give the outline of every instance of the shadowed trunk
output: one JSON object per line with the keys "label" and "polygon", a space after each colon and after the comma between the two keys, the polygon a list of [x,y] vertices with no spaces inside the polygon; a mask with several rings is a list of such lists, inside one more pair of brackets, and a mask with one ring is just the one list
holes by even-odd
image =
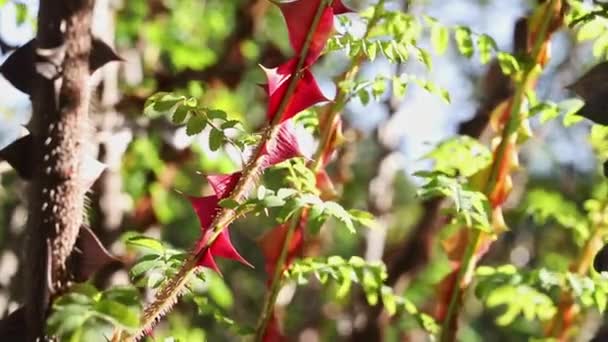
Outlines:
{"label": "shadowed trunk", "polygon": [[29,197],[28,238],[27,253],[29,270],[26,274],[26,322],[29,341],[44,336],[45,321],[52,297],[65,289],[70,277],[66,262],[73,248],[84,216],[83,209],[85,189],[81,175],[82,148],[85,140],[88,106],[89,55],[91,46],[90,26],[93,0],[74,0],[68,1],[42,0],[40,4],[35,49],[35,77],[32,97],[33,113],[31,127],[33,142],[32,155],[34,168]]}

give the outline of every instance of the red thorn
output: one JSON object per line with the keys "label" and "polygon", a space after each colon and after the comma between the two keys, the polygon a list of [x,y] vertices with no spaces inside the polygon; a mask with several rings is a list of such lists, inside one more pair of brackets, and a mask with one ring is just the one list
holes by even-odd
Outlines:
{"label": "red thorn", "polygon": [[222,274],[216,263],[214,259],[214,257],[210,249],[206,249],[201,258],[198,260],[197,265],[211,269],[217,273],[221,276],[222,276]]}
{"label": "red thorn", "polygon": [[240,178],[242,173],[240,171],[230,174],[226,175],[222,174],[212,175],[208,175],[207,179],[209,183],[213,189],[215,193],[218,198],[222,199],[229,195],[234,189]]}
{"label": "red thorn", "polygon": [[212,244],[210,248],[211,254],[236,261],[244,264],[254,269],[253,265],[246,260],[240,255],[231,242],[228,229],[223,229],[216,239]]}
{"label": "red thorn", "polygon": [[292,158],[297,157],[302,155],[295,132],[295,127],[291,121],[286,121],[280,126],[279,131],[275,139],[267,143],[264,148],[267,155],[264,161],[264,168],[272,166]]}
{"label": "red thorn", "polygon": [[334,15],[338,15],[348,13],[350,13],[355,12],[343,4],[344,3],[340,0],[334,0],[332,4],[333,11]]}
{"label": "red thorn", "polygon": [[[321,4],[321,0],[296,0],[298,1],[285,2],[278,4],[286,23],[290,42],[297,55],[301,54],[306,39],[315,17],[318,8]],[[317,60],[325,45],[333,28],[334,9],[331,6],[324,9],[315,31],[311,42],[308,49],[305,61],[305,66],[309,66]],[[336,4],[336,8],[341,10],[344,5]]]}
{"label": "red thorn", "polygon": [[202,230],[208,229],[216,215],[219,208],[218,203],[218,197],[214,195],[203,197],[188,196],[188,200],[189,199],[198,217]]}
{"label": "red thorn", "polygon": [[[328,101],[321,91],[312,73],[306,68],[302,73],[301,77],[297,82],[296,87],[286,106],[281,115],[281,122],[287,120],[303,110],[321,102]],[[289,82],[285,82],[295,73],[295,57],[278,67],[270,69],[264,69],[268,82],[266,87],[269,97],[267,113],[268,120],[272,121],[278,110],[281,102],[286,93]]]}

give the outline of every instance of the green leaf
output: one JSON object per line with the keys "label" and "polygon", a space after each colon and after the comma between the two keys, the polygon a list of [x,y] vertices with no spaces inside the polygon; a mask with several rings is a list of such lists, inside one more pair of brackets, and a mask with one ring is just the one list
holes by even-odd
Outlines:
{"label": "green leaf", "polygon": [[349,214],[342,206],[335,202],[327,201],[324,205],[325,212],[334,217],[343,223],[344,223],[348,230],[352,233],[356,232],[351,218]]}
{"label": "green leaf", "polygon": [[481,63],[484,64],[488,63],[491,60],[493,51],[498,50],[497,46],[494,40],[490,36],[483,34],[478,38],[477,43],[478,49]]}
{"label": "green leaf", "polygon": [[378,228],[379,226],[378,222],[376,221],[374,216],[370,213],[369,212],[356,209],[351,209],[350,208],[349,213],[353,219],[362,225],[369,228]]}
{"label": "green leaf", "polygon": [[351,288],[352,284],[352,276],[353,270],[349,267],[341,267],[340,266],[339,271],[341,275],[341,280],[340,284],[336,293],[337,298],[345,298],[346,296],[349,292]]}
{"label": "green leaf", "polygon": [[372,85],[372,94],[377,101],[379,99],[381,95],[383,95],[386,89],[386,80],[382,77],[376,77],[373,82]]}
{"label": "green leaf", "polygon": [[384,285],[383,285],[381,289],[381,296],[383,304],[389,315],[390,316],[391,316],[395,315],[397,311],[397,307],[394,293],[393,292],[391,287]]}
{"label": "green leaf", "polygon": [[190,117],[187,123],[186,130],[187,135],[193,135],[201,133],[202,131],[206,126],[207,122],[206,118],[202,115],[198,113],[197,114],[190,116]]}
{"label": "green leaf", "polygon": [[28,9],[27,4],[21,3],[14,3],[16,11],[16,21],[17,25],[22,25],[26,21],[28,13]]}
{"label": "green leaf", "polygon": [[400,76],[394,76],[392,79],[392,84],[393,92],[395,97],[400,98],[404,96],[406,92],[408,84],[408,82],[403,80]]}
{"label": "green leaf", "polygon": [[188,115],[189,109],[188,107],[183,105],[179,105],[176,110],[172,117],[172,122],[175,124],[182,124]]}
{"label": "green leaf", "polygon": [[236,126],[241,124],[241,122],[237,120],[228,120],[221,124],[221,129],[224,130],[236,127]]}
{"label": "green leaf", "polygon": [[448,139],[440,143],[430,152],[423,157],[431,159],[435,162],[434,169],[449,174],[458,174],[467,177],[471,176],[485,168],[491,163],[492,155],[488,148],[483,145],[476,140],[468,136],[456,136],[456,137]]}
{"label": "green leaf", "polygon": [[64,310],[53,312],[49,318],[47,322],[50,332],[56,335],[60,336],[64,336],[73,334],[76,330],[82,327],[85,323],[91,316],[85,310],[73,312],[68,312]]}
{"label": "green leaf", "polygon": [[212,151],[216,151],[221,148],[224,141],[224,136],[223,132],[215,129],[211,129],[209,136],[209,146],[211,150]]}
{"label": "green leaf", "polygon": [[519,71],[520,69],[519,63],[515,57],[507,53],[503,52],[497,52],[497,59],[501,68],[502,72],[506,75],[512,75]]}
{"label": "green leaf", "polygon": [[140,322],[138,310],[129,307],[116,301],[110,300],[102,300],[95,305],[94,309],[101,317],[123,327],[133,329],[139,327]]}
{"label": "green leaf", "polygon": [[208,116],[210,120],[220,120],[224,121],[227,120],[228,115],[227,114],[225,111],[217,109],[207,110],[207,116]]}
{"label": "green leaf", "polygon": [[357,95],[359,99],[363,105],[367,105],[369,103],[370,97],[368,92],[366,89],[362,89],[357,92]]}
{"label": "green leaf", "polygon": [[365,44],[363,47],[363,51],[370,61],[374,61],[376,57],[378,48],[378,46],[376,42],[370,42],[369,44]]}
{"label": "green leaf", "polygon": [[155,239],[143,236],[136,236],[128,239],[126,242],[127,245],[147,249],[160,254],[164,253],[165,249],[161,242]]}
{"label": "green leaf", "polygon": [[580,42],[588,40],[593,40],[600,36],[606,29],[605,23],[601,20],[592,20],[580,26],[577,33],[577,40]]}
{"label": "green leaf", "polygon": [[[152,269],[163,266],[163,261],[156,255],[148,255],[143,258],[134,265],[129,271],[130,275],[134,278],[138,277]],[[144,259],[145,257],[149,257],[148,260]]]}
{"label": "green leaf", "polygon": [[422,62],[429,71],[432,70],[432,59],[429,53],[425,50],[421,48],[416,48],[418,60]]}
{"label": "green leaf", "polygon": [[474,52],[473,45],[473,41],[471,35],[471,30],[467,27],[462,26],[458,26],[455,30],[455,38],[458,50],[463,55],[468,58],[472,56]]}
{"label": "green leaf", "polygon": [[282,188],[277,191],[277,196],[280,198],[285,199],[292,196],[296,195],[299,192],[295,189],[289,188]]}
{"label": "green leaf", "polygon": [[184,96],[179,95],[171,93],[165,93],[158,97],[155,101],[153,105],[153,109],[159,112],[165,112],[169,111],[175,107],[177,103],[186,99]]}
{"label": "green leaf", "polygon": [[449,30],[445,27],[439,23],[435,23],[435,24],[431,26],[431,42],[436,52],[440,55],[444,54],[447,48],[449,40]]}

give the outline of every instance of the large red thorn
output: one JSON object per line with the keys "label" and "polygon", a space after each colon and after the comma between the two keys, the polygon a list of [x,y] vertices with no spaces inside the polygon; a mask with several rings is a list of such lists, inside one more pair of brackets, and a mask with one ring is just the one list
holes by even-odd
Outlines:
{"label": "large red thorn", "polygon": [[276,137],[265,145],[264,148],[265,157],[263,167],[267,168],[292,158],[298,157],[302,155],[293,123],[291,120],[285,122],[280,126],[279,131]]}
{"label": "large red thorn", "polygon": [[[321,4],[321,0],[296,0],[277,3],[284,17],[288,30],[289,39],[292,47],[295,51],[296,55],[300,55],[318,9]],[[305,67],[313,64],[319,57],[333,29],[333,23],[334,15],[352,11],[343,4],[341,0],[334,0],[331,5],[323,10],[321,17],[313,34],[311,42],[308,49],[305,61]]]}
{"label": "large red thorn", "polygon": [[[321,91],[312,73],[307,69],[302,72],[301,77],[297,82],[296,87],[282,113],[277,115],[281,115],[280,123],[287,120],[303,110],[323,101],[328,101]],[[269,96],[267,114],[268,120],[272,121],[278,110],[281,102],[286,94],[289,82],[285,82],[295,73],[295,66],[296,66],[293,59],[275,68],[269,69],[263,68],[267,78],[267,83],[264,87]]]}
{"label": "large red thorn", "polygon": [[218,203],[218,197],[215,195],[210,195],[212,196],[200,197],[190,196],[188,197],[198,217],[202,229],[204,230],[208,229],[216,215],[219,208]]}
{"label": "large red thorn", "polygon": [[229,195],[233,191],[237,184],[240,179],[242,173],[240,172],[241,171],[226,175],[220,174],[212,175],[208,175],[207,179],[210,185],[213,189],[215,193],[218,198],[222,199]]}

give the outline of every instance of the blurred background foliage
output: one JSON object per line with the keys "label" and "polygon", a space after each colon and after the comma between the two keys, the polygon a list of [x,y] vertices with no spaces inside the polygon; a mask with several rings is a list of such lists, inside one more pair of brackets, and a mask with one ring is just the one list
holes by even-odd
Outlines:
{"label": "blurred background foliage", "polygon": [[[271,67],[285,60],[290,52],[286,29],[279,11],[268,0],[98,0],[95,19],[101,22],[96,32],[106,32],[125,62],[103,70],[97,77],[91,122],[95,135],[90,148],[109,168],[90,192],[89,222],[96,234],[128,267],[99,274],[94,283],[98,286],[131,284],[128,269],[142,255],[148,256],[147,275],[131,268],[131,279],[152,289],[199,236],[199,223],[184,194],[199,195],[211,193],[202,174],[233,172],[241,166],[237,150],[229,147],[212,152],[207,132],[188,137],[185,127],[172,125],[167,117],[143,115],[145,100],[158,91],[178,92],[195,98],[209,108],[219,108],[231,118],[242,121],[246,132],[256,132],[264,121],[265,97],[257,85],[264,80],[259,64]],[[520,155],[522,167],[515,173],[515,189],[506,207],[506,221],[510,229],[493,246],[479,270],[478,296],[468,296],[464,311],[471,325],[462,325],[461,341],[523,341],[542,336],[542,323],[558,307],[561,294],[550,286],[569,287],[591,292],[587,306],[605,307],[605,284],[580,285],[576,277],[563,278],[598,225],[606,225],[608,185],[601,174],[601,165],[608,156],[607,129],[585,121],[566,127],[557,119],[543,124],[537,115],[531,122],[536,135],[525,144]],[[418,45],[430,51],[439,46],[443,53],[431,52],[432,69],[413,58],[391,67],[384,55],[364,63],[359,81],[373,80],[379,75],[387,80],[402,73],[433,81],[441,89],[429,94],[420,87],[408,87],[402,98],[381,87],[372,101],[360,92],[346,105],[346,143],[329,168],[344,207],[370,210],[387,229],[378,237],[363,227],[353,235],[332,220],[313,241],[307,241],[306,256],[337,255],[347,259],[354,255],[390,262],[410,238],[426,209],[416,193],[422,181],[411,174],[429,168],[434,157],[438,168],[451,152],[432,151],[435,144],[454,135],[459,123],[470,119],[484,96],[486,66],[479,62],[479,46],[472,52],[474,59],[464,57],[450,31],[422,35]],[[230,232],[240,253],[255,266],[253,270],[231,262],[220,261],[223,277],[206,271],[185,298],[153,334],[158,341],[233,341],[255,324],[265,292],[264,259],[255,241],[275,224],[272,218],[259,215],[237,221]],[[368,323],[358,318],[367,310],[358,288],[343,298],[336,296],[336,289],[312,280],[303,286],[287,285],[278,298],[285,314],[285,333],[293,340],[309,341],[356,340],[355,331]],[[534,6],[535,1],[464,0],[456,1],[387,1],[387,8],[416,16],[429,15],[446,27],[467,26],[475,33],[487,33],[501,50],[510,51],[514,21]],[[553,57],[537,88],[538,97],[557,103],[574,95],[564,87],[608,55],[607,20],[598,17],[578,29],[562,29],[554,38]],[[25,186],[12,171],[0,163],[0,310],[6,314],[18,306],[20,295],[19,279],[20,247],[26,214],[23,195]],[[421,310],[432,313],[437,284],[449,271],[448,259],[438,244],[450,229],[418,241],[429,244],[430,255],[418,254],[423,267],[400,274],[399,267],[387,267],[396,293],[404,295]],[[0,0],[0,34],[3,57],[33,36],[37,6],[35,1]],[[29,100],[2,80],[0,106],[0,148],[20,134],[29,114]],[[341,73],[348,58],[342,50],[326,54],[314,70],[327,97],[333,97],[332,79]],[[383,328],[387,341],[425,339],[410,315],[400,315]],[[603,314],[593,310],[580,325],[576,340],[588,340],[603,322]],[[167,246],[156,248],[129,239],[138,233],[161,239]],[[104,300],[127,293],[104,293],[97,302],[85,304],[104,319]],[[374,4],[368,0],[344,1],[359,12]],[[133,315],[125,310],[123,316],[112,317],[128,328]],[[84,329],[74,340],[98,341]],[[265,175],[268,185],[281,176],[278,170]],[[354,25],[344,26],[356,33],[361,30],[353,14]],[[443,100],[442,88],[449,92],[450,104]],[[533,301],[536,311],[528,312],[525,306]],[[150,295],[140,287],[142,299]],[[60,324],[62,315],[49,324]],[[79,292],[99,291],[82,287]],[[410,25],[397,29],[414,30]]]}

